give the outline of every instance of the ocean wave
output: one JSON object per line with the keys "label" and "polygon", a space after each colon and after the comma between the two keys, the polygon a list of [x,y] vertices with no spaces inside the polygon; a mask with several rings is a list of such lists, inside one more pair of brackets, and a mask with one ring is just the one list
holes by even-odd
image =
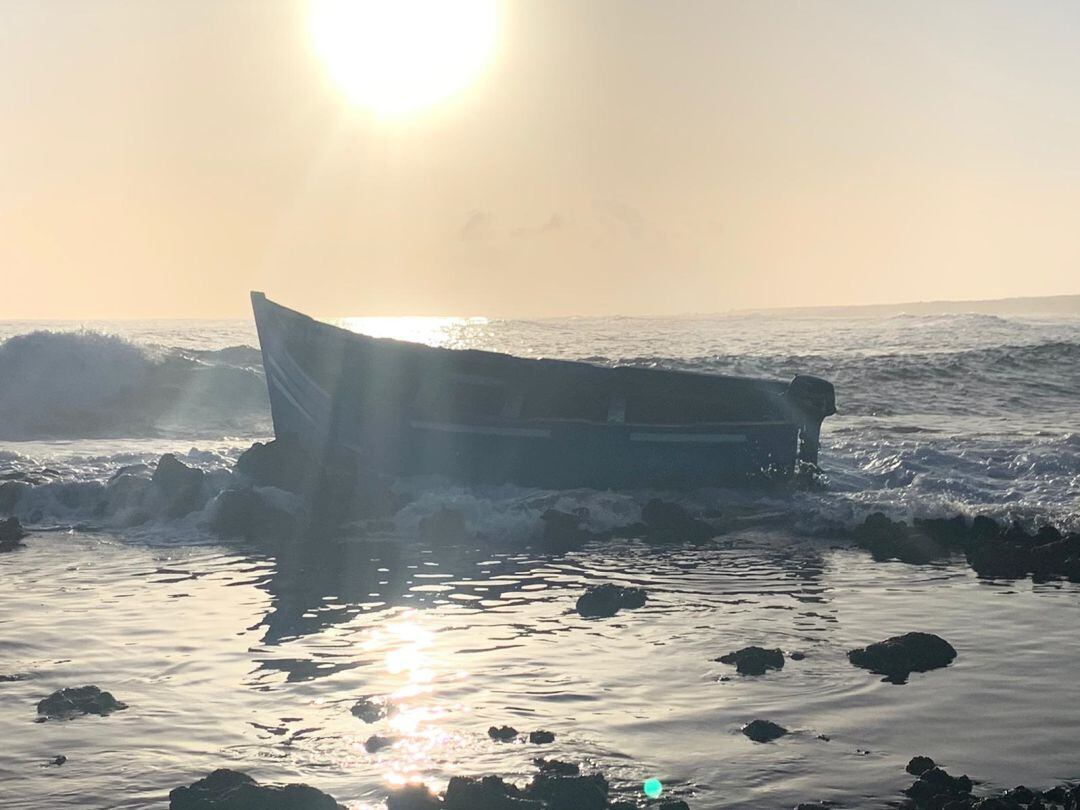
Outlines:
{"label": "ocean wave", "polygon": [[203,351],[146,348],[114,336],[91,332],[55,332],[39,331],[12,337],[0,344],[0,414],[0,440],[184,434],[194,436],[265,433],[268,422],[267,398],[257,351],[248,347]]}

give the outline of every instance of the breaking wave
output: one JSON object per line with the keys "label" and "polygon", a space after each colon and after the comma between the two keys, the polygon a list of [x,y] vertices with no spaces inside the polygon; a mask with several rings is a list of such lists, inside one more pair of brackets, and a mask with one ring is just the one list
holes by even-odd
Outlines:
{"label": "breaking wave", "polygon": [[0,440],[178,435],[208,436],[232,434],[259,435],[268,430],[268,405],[258,352],[246,346],[210,351],[146,348],[113,336],[92,332],[37,332],[11,337],[0,345]]}

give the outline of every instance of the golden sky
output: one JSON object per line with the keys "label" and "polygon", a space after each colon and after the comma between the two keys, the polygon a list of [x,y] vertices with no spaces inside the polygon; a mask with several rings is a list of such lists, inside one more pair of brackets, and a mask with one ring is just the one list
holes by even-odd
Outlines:
{"label": "golden sky", "polygon": [[[0,318],[218,317],[247,315],[247,290],[260,289],[291,306],[323,315],[522,315],[713,312],[735,308],[1080,293],[1080,5],[1074,2],[745,0],[526,0],[499,3],[494,54],[466,90],[429,106],[389,116],[357,104],[332,78],[314,45],[307,3],[249,0],[0,0]],[[416,14],[416,34],[399,30],[401,53],[432,34]]]}

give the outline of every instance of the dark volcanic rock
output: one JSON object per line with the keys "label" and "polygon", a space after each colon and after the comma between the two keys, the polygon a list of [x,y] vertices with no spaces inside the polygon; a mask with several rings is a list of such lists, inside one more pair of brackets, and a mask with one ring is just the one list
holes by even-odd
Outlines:
{"label": "dark volcanic rock", "polygon": [[749,675],[762,675],[769,669],[782,669],[785,661],[783,653],[780,649],[767,649],[756,646],[749,646],[720,657],[717,661],[728,664],[734,664],[740,674]]}
{"label": "dark volcanic rock", "polygon": [[316,485],[317,470],[310,456],[296,440],[287,437],[264,443],[255,443],[237,459],[234,469],[257,486],[270,486],[300,494],[304,493]]}
{"label": "dark volcanic rock", "polygon": [[543,800],[550,810],[602,810],[606,807],[609,788],[608,782],[603,775],[598,773],[585,776],[561,776],[546,772],[541,772],[531,782],[526,792],[530,797]]}
{"label": "dark volcanic rock", "polygon": [[755,742],[763,743],[772,741],[786,735],[789,731],[778,724],[765,720],[758,719],[749,723],[742,728],[742,733]]}
{"label": "dark volcanic rock", "polygon": [[457,776],[451,778],[445,794],[444,807],[448,810],[543,810],[543,803],[525,797],[517,787],[503,781],[500,777],[492,776],[478,778]]}
{"label": "dark volcanic rock", "polygon": [[297,535],[298,523],[296,517],[289,512],[272,504],[254,489],[230,489],[219,493],[213,505],[210,523],[211,531],[226,537],[242,537],[248,540],[287,540]]}
{"label": "dark volcanic rock", "polygon": [[956,658],[956,651],[949,643],[937,635],[918,632],[910,632],[848,652],[849,661],[856,666],[886,676],[886,680],[896,683],[903,683],[911,672],[922,672],[946,666]]}
{"label": "dark volcanic rock", "polygon": [[160,458],[151,480],[158,498],[163,505],[163,513],[169,517],[181,517],[202,507],[207,499],[204,484],[205,475],[202,470],[186,466],[172,454],[168,452]]}
{"label": "dark volcanic rock", "polygon": [[857,543],[860,547],[870,551],[875,560],[882,561],[890,559],[896,559],[910,564],[921,565],[948,555],[948,550],[937,542],[928,534],[908,526],[900,521],[892,521],[881,512],[870,514],[854,532]]}
{"label": "dark volcanic rock", "polygon": [[507,725],[499,727],[491,726],[488,730],[488,736],[492,739],[497,741],[506,742],[516,739],[519,733],[515,728]]}
{"label": "dark volcanic rock", "polygon": [[290,784],[282,786],[261,785],[245,774],[227,769],[220,769],[187,787],[174,788],[169,795],[169,810],[345,810],[332,797],[312,787],[302,784]]}
{"label": "dark volcanic rock", "polygon": [[0,552],[11,551],[23,545],[20,541],[28,535],[23,529],[19,520],[15,517],[10,517],[0,522]]}
{"label": "dark volcanic rock", "polygon": [[905,770],[910,774],[918,776],[937,766],[931,758],[924,756],[915,756],[908,763]]}
{"label": "dark volcanic rock", "polygon": [[542,774],[547,774],[553,776],[575,776],[580,774],[580,768],[576,763],[572,763],[556,760],[549,760],[539,757],[532,760]]}
{"label": "dark volcanic rock", "polygon": [[657,810],[690,810],[689,806],[684,800],[667,800],[660,803]]}
{"label": "dark volcanic rock", "polygon": [[426,786],[413,784],[404,786],[391,791],[386,803],[387,810],[435,810],[443,806],[442,800],[431,792]]}
{"label": "dark volcanic rock", "polygon": [[118,701],[108,692],[104,692],[98,686],[90,685],[86,686],[60,689],[37,703],[37,713],[48,719],[69,719],[82,714],[105,715],[128,708],[127,704]]}
{"label": "dark volcanic rock", "polygon": [[559,553],[580,549],[583,545],[596,537],[594,533],[581,527],[582,516],[553,509],[549,509],[540,516],[543,526],[541,544],[545,551]]}
{"label": "dark volcanic rock", "polygon": [[647,595],[644,589],[620,586],[610,583],[591,587],[577,600],[575,609],[580,615],[588,617],[609,617],[614,615],[621,609],[634,609],[642,607],[647,602]]}
{"label": "dark volcanic rock", "polygon": [[690,517],[684,508],[676,504],[658,499],[652,499],[643,507],[641,515],[648,539],[660,542],[701,542],[715,537],[717,533],[712,525],[704,521]]}
{"label": "dark volcanic rock", "polygon": [[918,804],[943,807],[947,800],[960,799],[970,794],[973,786],[971,780],[966,776],[953,777],[941,768],[935,767],[922,773],[916,781],[908,788],[904,792]]}
{"label": "dark volcanic rock", "polygon": [[392,738],[379,735],[372,735],[364,743],[365,750],[371,753],[375,753],[382,749],[393,745],[394,741]]}
{"label": "dark volcanic rock", "polygon": [[28,491],[31,487],[26,482],[20,481],[4,481],[0,486],[0,514],[9,514],[14,511],[24,492]]}
{"label": "dark volcanic rock", "polygon": [[385,704],[366,698],[360,698],[353,706],[350,710],[353,715],[364,722],[369,724],[374,723],[387,716],[387,710]]}
{"label": "dark volcanic rock", "polygon": [[966,555],[969,564],[981,578],[1017,579],[1025,577],[1034,570],[1034,565],[1031,550],[1024,545],[998,538],[986,540],[970,547]]}
{"label": "dark volcanic rock", "polygon": [[553,743],[555,739],[555,734],[549,731],[543,730],[529,732],[529,742],[533,744],[546,744]]}

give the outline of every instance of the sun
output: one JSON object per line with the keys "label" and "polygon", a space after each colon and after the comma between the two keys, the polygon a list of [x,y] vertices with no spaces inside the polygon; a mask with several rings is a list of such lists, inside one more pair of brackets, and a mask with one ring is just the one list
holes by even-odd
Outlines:
{"label": "sun", "polygon": [[497,25],[496,0],[310,0],[311,30],[315,46],[328,71],[351,102],[388,116],[418,110],[455,94],[464,89],[489,61],[494,47]]}

